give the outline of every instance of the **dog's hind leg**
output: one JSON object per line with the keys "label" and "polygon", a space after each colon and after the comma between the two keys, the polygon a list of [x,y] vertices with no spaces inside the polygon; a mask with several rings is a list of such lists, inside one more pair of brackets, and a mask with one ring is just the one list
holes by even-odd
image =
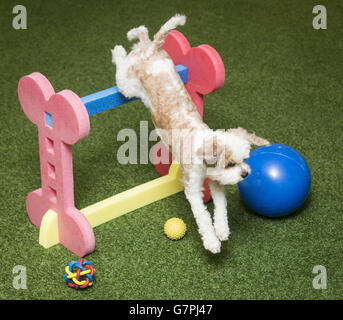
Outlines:
{"label": "dog's hind leg", "polygon": [[120,45],[116,45],[112,51],[111,49],[112,55],[112,61],[118,68],[122,62],[123,64],[123,62],[127,56],[127,55],[126,51],[124,47]]}
{"label": "dog's hind leg", "polygon": [[212,197],[214,204],[214,227],[217,237],[222,241],[228,240],[230,233],[228,222],[227,211],[227,206],[226,193],[225,186],[221,185],[216,181],[210,181],[209,185]]}
{"label": "dog's hind leg", "polygon": [[146,43],[148,43],[152,41],[149,39],[149,35],[148,30],[145,26],[139,26],[139,27],[129,30],[127,34],[127,39],[131,42],[138,39],[143,42]]}

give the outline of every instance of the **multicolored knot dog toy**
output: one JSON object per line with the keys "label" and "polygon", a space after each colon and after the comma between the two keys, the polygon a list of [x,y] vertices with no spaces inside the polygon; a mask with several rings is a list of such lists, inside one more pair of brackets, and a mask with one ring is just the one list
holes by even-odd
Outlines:
{"label": "multicolored knot dog toy", "polygon": [[95,270],[91,262],[84,259],[79,259],[81,260],[71,262],[67,264],[65,268],[66,274],[65,272],[64,278],[68,285],[73,288],[78,289],[83,289],[89,286],[92,286],[93,284]]}

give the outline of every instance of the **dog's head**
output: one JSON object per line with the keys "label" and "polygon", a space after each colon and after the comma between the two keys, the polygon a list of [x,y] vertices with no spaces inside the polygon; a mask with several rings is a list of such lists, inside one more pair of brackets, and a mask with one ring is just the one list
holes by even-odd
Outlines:
{"label": "dog's head", "polygon": [[216,132],[213,136],[204,141],[204,146],[202,150],[203,154],[203,160],[207,168],[207,175],[210,179],[218,182],[224,185],[231,184],[235,184],[243,180],[250,172],[250,167],[243,161],[248,158],[250,153],[251,145],[248,140],[228,132]]}
{"label": "dog's head", "polygon": [[251,170],[249,166],[245,161],[250,156],[250,152],[252,145],[268,145],[269,141],[249,133],[245,130],[241,128],[231,129],[224,132],[222,131],[215,131],[213,135],[209,138],[205,139],[202,150],[204,163],[206,164],[207,170],[207,175],[211,180],[215,180],[224,185],[231,184],[235,184],[241,181],[251,173]]}

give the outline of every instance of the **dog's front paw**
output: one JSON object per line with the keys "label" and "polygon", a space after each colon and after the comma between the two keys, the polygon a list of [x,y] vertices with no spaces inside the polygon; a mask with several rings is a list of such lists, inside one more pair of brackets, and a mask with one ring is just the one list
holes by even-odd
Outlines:
{"label": "dog's front paw", "polygon": [[220,253],[221,249],[221,243],[214,235],[213,237],[207,238],[206,237],[203,241],[204,248],[215,254],[218,253]]}
{"label": "dog's front paw", "polygon": [[230,233],[229,227],[225,224],[221,223],[219,225],[219,223],[214,225],[215,231],[217,236],[220,241],[224,241],[228,240]]}

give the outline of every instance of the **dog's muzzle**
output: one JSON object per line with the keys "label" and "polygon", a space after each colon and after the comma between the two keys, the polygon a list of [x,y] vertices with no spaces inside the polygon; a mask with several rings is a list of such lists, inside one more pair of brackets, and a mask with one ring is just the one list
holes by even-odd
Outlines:
{"label": "dog's muzzle", "polygon": [[243,178],[246,178],[249,174],[249,172],[244,170],[241,174],[242,179]]}

